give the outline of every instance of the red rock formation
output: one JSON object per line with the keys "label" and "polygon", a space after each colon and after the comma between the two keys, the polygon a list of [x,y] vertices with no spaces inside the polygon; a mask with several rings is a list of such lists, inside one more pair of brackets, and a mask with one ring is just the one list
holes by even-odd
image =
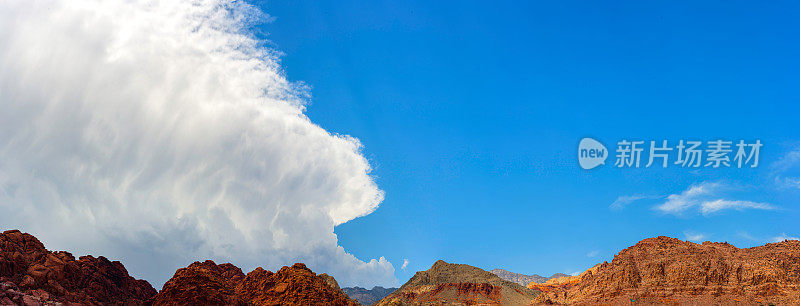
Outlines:
{"label": "red rock formation", "polygon": [[204,262],[196,262],[185,268],[179,269],[152,301],[155,305],[183,304],[188,305],[247,305],[241,300],[237,298],[235,291],[236,284],[246,277],[241,270],[231,264],[216,265],[213,261],[208,260]]}
{"label": "red rock formation", "polygon": [[282,267],[276,274],[259,268],[247,274],[246,278],[237,286],[237,294],[255,305],[359,305],[355,301],[351,300],[338,288],[338,284],[334,288],[335,280],[329,275],[316,275],[302,263],[296,263],[291,267]]}
{"label": "red rock formation", "polygon": [[212,261],[206,261],[202,263],[196,262],[185,268],[179,269],[162,290],[152,301],[152,305],[198,305],[202,304],[227,305],[359,305],[354,301],[348,298],[338,287],[332,277],[325,275],[317,275],[301,263],[297,263],[290,267],[283,267],[276,273],[259,268],[245,275],[237,268],[230,264],[217,265]]}
{"label": "red rock formation", "polygon": [[800,241],[785,241],[752,248],[740,249],[726,243],[715,243],[707,242],[702,245],[667,237],[658,237],[644,240],[620,252],[610,263],[604,262],[578,276],[549,284],[529,284],[533,288],[546,292],[535,300],[540,303],[596,304],[607,303],[626,303],[630,302],[666,304],[678,303],[721,304],[748,304],[767,303],[800,305]]}
{"label": "red rock formation", "polygon": [[[142,304],[157,293],[147,281],[137,280],[130,276],[124,266],[118,261],[110,261],[104,257],[83,256],[77,260],[68,252],[49,252],[40,241],[33,236],[16,230],[0,233],[0,282],[13,291],[23,294],[40,302],[56,301],[78,303],[92,305],[123,304]],[[14,293],[14,297],[20,296]]]}

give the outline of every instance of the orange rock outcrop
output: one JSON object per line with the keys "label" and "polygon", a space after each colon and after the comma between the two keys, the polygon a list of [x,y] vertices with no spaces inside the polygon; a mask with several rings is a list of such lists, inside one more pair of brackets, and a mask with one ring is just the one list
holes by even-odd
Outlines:
{"label": "orange rock outcrop", "polygon": [[537,303],[599,304],[614,304],[631,302],[665,304],[679,303],[723,304],[800,304],[800,241],[787,241],[750,248],[740,249],[726,243],[707,243],[699,244],[662,236],[643,240],[619,253],[610,263],[606,262],[598,265],[576,277],[568,277],[541,284],[530,283],[527,287],[544,292],[536,299]]}

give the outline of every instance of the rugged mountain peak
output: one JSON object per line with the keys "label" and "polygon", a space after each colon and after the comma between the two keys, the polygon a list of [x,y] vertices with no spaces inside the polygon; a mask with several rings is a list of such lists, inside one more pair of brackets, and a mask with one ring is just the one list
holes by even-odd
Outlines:
{"label": "rugged mountain peak", "polygon": [[[311,272],[311,270],[303,263],[294,263],[291,268],[294,269],[301,270],[305,270],[309,272]],[[285,266],[284,268],[286,268]]]}
{"label": "rugged mountain peak", "polygon": [[216,265],[213,261],[208,260],[203,262],[196,262],[184,268],[179,269],[165,285],[163,290],[152,300],[152,305],[317,305],[357,305],[356,301],[350,300],[338,287],[334,278],[325,274],[317,275],[300,262],[289,267],[285,266],[275,273],[259,267],[245,275],[239,268],[231,264]]}
{"label": "rugged mountain peak", "polygon": [[134,279],[119,261],[109,261],[106,257],[82,256],[77,260],[68,252],[50,252],[35,236],[15,230],[9,230],[0,234],[0,281],[10,292],[14,292],[9,299],[27,299],[30,303],[66,302],[96,305],[121,302],[129,304],[140,304],[157,293],[147,281]]}
{"label": "rugged mountain peak", "polygon": [[429,270],[417,272],[410,280],[399,289],[380,301],[378,305],[449,303],[457,305],[464,304],[506,304],[513,305],[526,304],[536,297],[537,292],[524,287],[518,284],[501,279],[496,275],[476,267],[463,264],[452,264],[439,260],[433,264]]}
{"label": "rugged mountain peak", "polygon": [[[242,270],[238,267],[230,263],[224,263],[218,266],[222,271],[222,276],[229,279],[240,279],[244,277],[245,275]],[[213,264],[213,261],[210,262]]]}
{"label": "rugged mountain peak", "polygon": [[431,269],[433,269],[445,267],[453,264],[448,263],[443,260],[438,260],[432,265]]}
{"label": "rugged mountain peak", "polygon": [[497,285],[502,284],[504,281],[497,276],[482,269],[464,264],[458,264],[448,263],[442,260],[438,260],[433,264],[429,270],[417,272],[407,284],[419,285],[420,284],[434,284],[432,285],[447,283],[470,282],[486,282]]}
{"label": "rugged mountain peak", "polygon": [[241,270],[230,264],[218,265],[210,259],[202,262],[195,262],[184,268],[178,269],[172,278],[164,284],[162,290],[150,301],[156,305],[179,304],[187,305],[191,304],[200,305],[244,305],[243,301],[239,300],[235,293],[235,284],[245,277]]}
{"label": "rugged mountain peak", "polygon": [[35,237],[29,234],[16,230],[8,230],[3,232],[0,238],[0,247],[3,252],[19,252],[25,255],[29,255],[33,256],[40,255],[47,252],[44,245]]}

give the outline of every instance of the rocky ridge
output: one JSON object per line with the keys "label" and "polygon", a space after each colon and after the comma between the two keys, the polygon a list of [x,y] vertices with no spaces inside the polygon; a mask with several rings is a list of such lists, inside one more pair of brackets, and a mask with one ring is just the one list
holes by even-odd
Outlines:
{"label": "rocky ridge", "polygon": [[300,262],[290,267],[285,266],[275,273],[263,269],[259,267],[245,275],[238,267],[228,263],[218,265],[211,260],[193,263],[187,267],[179,269],[163,288],[150,302],[154,305],[359,305],[340,290],[335,280],[326,274],[317,275]]}
{"label": "rocky ridge", "polygon": [[0,234],[0,285],[3,289],[3,296],[0,296],[0,304],[33,304],[77,303],[87,305],[112,305],[117,304],[140,305],[156,294],[156,290],[146,281],[134,279],[119,261],[111,261],[104,257],[83,256],[76,260],[74,256],[67,252],[52,252],[46,249],[42,243],[32,235],[15,230],[9,230]]}
{"label": "rocky ridge", "polygon": [[727,243],[717,243],[707,242],[699,244],[662,236],[643,240],[617,254],[612,261],[599,264],[578,276],[551,280],[543,284],[531,283],[527,287],[545,292],[535,301],[539,303],[599,304],[615,304],[633,301],[648,304],[761,304],[800,305],[800,241],[785,241],[751,248],[739,249]]}
{"label": "rocky ridge", "polygon": [[[428,271],[420,271],[403,286],[379,301],[377,305],[475,305],[575,304],[580,305],[635,303],[646,304],[757,304],[800,305],[800,241],[784,241],[751,248],[739,249],[729,244],[708,242],[698,244],[667,237],[657,237],[644,240],[618,253],[612,261],[599,264],[577,276],[554,277],[542,283],[532,281],[527,288],[475,267],[438,261]],[[358,305],[342,291],[334,278],[325,274],[316,274],[300,263],[273,272],[258,268],[246,274],[233,264],[217,264],[212,261],[196,262],[177,271],[158,293],[148,282],[131,277],[121,263],[103,257],[83,256],[77,259],[68,252],[51,252],[35,237],[17,230],[0,233],[0,305],[307,305]],[[390,289],[376,287],[371,290],[360,288],[346,288],[353,297],[366,291],[382,291],[388,294]],[[366,305],[374,300],[360,299]]]}

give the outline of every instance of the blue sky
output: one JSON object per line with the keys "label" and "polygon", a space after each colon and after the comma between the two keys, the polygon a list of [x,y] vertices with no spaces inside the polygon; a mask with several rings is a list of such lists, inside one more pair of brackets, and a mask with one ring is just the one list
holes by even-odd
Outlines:
{"label": "blue sky", "polygon": [[[394,264],[400,283],[439,259],[487,268],[502,268],[525,274],[573,273],[612,258],[616,252],[644,238],[660,235],[699,240],[728,241],[741,248],[762,244],[780,236],[800,237],[797,178],[800,144],[800,94],[796,86],[800,80],[800,8],[796,2],[753,3],[740,1],[644,2],[541,1],[520,2],[358,1],[270,1],[253,3],[275,19],[255,29],[281,52],[286,78],[308,84],[313,95],[306,114],[326,130],[359,138],[386,198],[376,212],[335,227],[341,247],[363,260],[384,256]],[[607,165],[588,171],[577,167],[577,144],[582,137],[593,137],[612,149],[618,140],[762,140],[760,167],[752,169],[617,169]],[[656,209],[671,195],[678,197],[692,187],[718,186],[707,194],[708,198],[767,203],[771,209],[727,209],[706,216],[693,209],[672,215]],[[643,197],[618,210],[610,207],[619,197]],[[405,258],[410,262],[405,269],[399,269]]]}

